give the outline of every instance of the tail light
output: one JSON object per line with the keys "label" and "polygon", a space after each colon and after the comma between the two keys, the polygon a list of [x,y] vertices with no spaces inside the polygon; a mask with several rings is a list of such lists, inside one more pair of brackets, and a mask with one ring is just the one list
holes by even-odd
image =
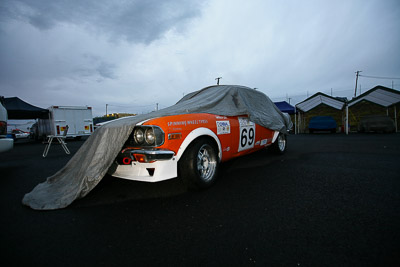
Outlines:
{"label": "tail light", "polygon": [[3,121],[0,121],[0,135],[6,135],[7,133],[7,123]]}

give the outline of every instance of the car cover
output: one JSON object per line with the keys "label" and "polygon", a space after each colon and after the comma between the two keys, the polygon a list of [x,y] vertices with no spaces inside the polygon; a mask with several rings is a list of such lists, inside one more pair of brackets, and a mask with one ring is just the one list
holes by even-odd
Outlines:
{"label": "car cover", "polygon": [[359,132],[371,132],[369,131],[378,132],[382,132],[386,133],[395,132],[395,123],[389,116],[383,115],[368,115],[361,118],[358,128]]}
{"label": "car cover", "polygon": [[331,116],[315,116],[310,119],[308,128],[310,129],[319,130],[328,130],[335,129],[337,128],[337,124],[333,117]]}
{"label": "car cover", "polygon": [[41,210],[47,210],[63,208],[67,206],[77,199],[84,197],[100,182],[112,164],[137,123],[153,118],[181,114],[206,113],[227,116],[248,115],[250,120],[267,128],[285,133],[293,127],[289,116],[284,115],[267,96],[259,91],[242,86],[221,85],[217,86],[211,86],[195,92],[188,94],[173,106],[152,113],[118,119],[104,125],[97,129],[85,142],[64,167],[44,182],[39,184],[29,193],[23,197],[22,203],[34,209]]}

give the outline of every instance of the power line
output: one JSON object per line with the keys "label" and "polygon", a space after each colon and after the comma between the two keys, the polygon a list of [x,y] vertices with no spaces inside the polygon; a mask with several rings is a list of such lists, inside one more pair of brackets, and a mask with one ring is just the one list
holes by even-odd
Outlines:
{"label": "power line", "polygon": [[399,79],[400,81],[400,78],[392,77],[385,77],[375,76],[371,76],[363,75],[359,74],[358,76],[367,78],[382,79],[393,79],[391,80],[395,79]]}
{"label": "power line", "polygon": [[314,93],[320,92],[328,94],[332,93],[331,92],[336,95],[339,93],[346,93],[350,95],[350,94],[355,91],[352,89],[339,90],[335,90],[334,88],[330,89],[326,89],[317,91],[316,90],[308,91],[304,91],[300,93],[294,94],[287,94],[285,97],[284,95],[278,96],[274,96],[270,98],[273,99],[282,99],[286,98],[287,100],[288,96],[289,96],[293,98],[297,98],[306,96],[307,98],[311,95],[316,94]]}
{"label": "power line", "polygon": [[140,105],[131,104],[133,105],[122,105],[106,104],[109,106],[124,108],[130,108],[145,107],[153,106],[157,103],[153,104],[143,105],[138,106]]}

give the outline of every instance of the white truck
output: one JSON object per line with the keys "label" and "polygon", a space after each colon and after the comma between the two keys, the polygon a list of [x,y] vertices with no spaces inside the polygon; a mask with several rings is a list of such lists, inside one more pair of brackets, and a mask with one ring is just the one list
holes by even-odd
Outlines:
{"label": "white truck", "polygon": [[68,125],[67,137],[71,137],[79,140],[83,136],[88,136],[92,134],[94,130],[93,120],[92,113],[92,108],[85,106],[52,106],[48,108],[49,112],[49,119],[39,119],[37,123],[33,128],[31,135],[33,134],[33,138],[38,139],[45,139],[48,135],[52,135],[59,136],[63,135],[66,130]]}

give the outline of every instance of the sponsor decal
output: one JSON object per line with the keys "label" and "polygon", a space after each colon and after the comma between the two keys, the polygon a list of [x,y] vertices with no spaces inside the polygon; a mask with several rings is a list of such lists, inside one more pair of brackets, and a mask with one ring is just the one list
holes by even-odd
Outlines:
{"label": "sponsor decal", "polygon": [[226,120],[228,118],[225,116],[220,116],[216,115],[216,119]]}
{"label": "sponsor decal", "polygon": [[218,135],[225,134],[230,134],[231,132],[230,122],[228,121],[216,121],[217,129],[217,133]]}
{"label": "sponsor decal", "polygon": [[247,117],[238,117],[238,122],[239,120],[240,127],[244,127],[253,126],[255,125],[254,122],[250,121]]}
{"label": "sponsor decal", "polygon": [[268,139],[263,139],[262,141],[261,139],[261,144],[260,145],[262,146],[267,144]]}
{"label": "sponsor decal", "polygon": [[189,120],[187,121],[172,121],[167,123],[168,126],[182,126],[193,125],[204,124],[208,123],[208,120]]}
{"label": "sponsor decal", "polygon": [[172,122],[168,122],[168,126],[179,126],[177,125],[182,126],[182,125],[186,126],[186,121],[174,121]]}

